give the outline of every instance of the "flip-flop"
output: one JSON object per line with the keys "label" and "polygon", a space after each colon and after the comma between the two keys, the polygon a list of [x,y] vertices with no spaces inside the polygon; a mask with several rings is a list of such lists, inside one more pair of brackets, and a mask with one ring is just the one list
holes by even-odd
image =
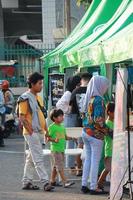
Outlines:
{"label": "flip-flop", "polygon": [[21,188],[24,190],[39,190],[40,188],[36,185],[31,184],[33,183],[29,183],[25,185]]}
{"label": "flip-flop", "polygon": [[77,177],[81,177],[82,175],[82,171],[78,172],[76,175]]}
{"label": "flip-flop", "polygon": [[60,187],[64,186],[60,183],[56,182],[51,182],[51,184],[50,182],[51,186],[56,187]]}
{"label": "flip-flop", "polygon": [[54,187],[50,185],[52,184],[47,183],[44,185],[44,191],[48,191],[49,192],[53,190],[54,188]]}
{"label": "flip-flop", "polygon": [[98,189],[102,190],[103,192],[104,190],[104,186],[102,185],[98,185]]}
{"label": "flip-flop", "polygon": [[90,190],[90,194],[93,195],[102,195],[109,194],[109,192],[103,190],[99,191],[101,190],[97,191],[99,190]]}

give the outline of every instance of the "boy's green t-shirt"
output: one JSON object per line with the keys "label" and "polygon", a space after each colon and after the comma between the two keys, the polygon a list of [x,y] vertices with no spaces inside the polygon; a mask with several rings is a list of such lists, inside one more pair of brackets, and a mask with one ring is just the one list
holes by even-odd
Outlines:
{"label": "boy's green t-shirt", "polygon": [[[104,137],[105,149],[105,157],[112,157],[112,151],[113,141],[111,137],[110,136],[106,136]],[[106,123],[107,127],[113,130],[114,126],[114,125],[113,121],[107,120],[106,119]]]}
{"label": "boy's green t-shirt", "polygon": [[54,123],[50,125],[48,129],[49,135],[52,139],[54,139],[58,138],[59,140],[59,142],[58,143],[52,142],[50,142],[50,148],[52,152],[63,152],[65,151],[66,143],[66,130],[63,124],[56,124]]}

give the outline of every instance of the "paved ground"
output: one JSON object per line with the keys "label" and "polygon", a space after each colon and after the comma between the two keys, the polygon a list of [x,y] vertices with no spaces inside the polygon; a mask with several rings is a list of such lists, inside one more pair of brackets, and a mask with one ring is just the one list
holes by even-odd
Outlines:
{"label": "paved ground", "polygon": [[[43,199],[52,200],[57,200],[55,199],[62,200],[74,200],[78,199],[83,200],[103,200],[107,199],[107,196],[97,196],[85,195],[81,194],[80,189],[80,187],[81,181],[76,181],[76,184],[70,189],[65,189],[61,187],[56,189],[54,192],[50,193],[43,192],[43,190],[37,191],[25,191],[21,190],[21,179],[23,172],[24,159],[23,146],[24,146],[23,142],[23,138],[19,137],[21,138],[14,138],[6,139],[5,141],[6,147],[4,148],[0,148],[0,200],[45,200]],[[49,158],[45,158],[45,163],[48,170],[49,168]]]}

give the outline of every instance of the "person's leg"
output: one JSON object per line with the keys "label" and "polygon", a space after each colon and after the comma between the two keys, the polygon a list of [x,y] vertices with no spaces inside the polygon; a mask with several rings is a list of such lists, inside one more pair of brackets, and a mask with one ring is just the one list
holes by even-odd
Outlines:
{"label": "person's leg", "polygon": [[90,173],[91,159],[91,150],[89,138],[90,138],[83,130],[82,137],[84,142],[85,150],[85,157],[83,165],[83,169],[82,182],[82,187],[85,186],[83,187],[87,187],[89,177]]}
{"label": "person's leg", "polygon": [[[66,157],[66,167],[69,168],[74,169],[75,167],[75,160],[74,156],[69,156],[71,155],[67,156]],[[75,145],[75,142],[72,140],[68,141],[67,140],[66,148],[69,149],[74,149]]]}
{"label": "person's leg", "polygon": [[5,113],[4,113],[2,114],[1,115],[1,123],[4,129],[5,119]]}
{"label": "person's leg", "polygon": [[64,169],[63,168],[59,170],[59,172],[61,179],[64,185],[67,181],[67,180],[64,173]]}
{"label": "person's leg", "polygon": [[5,115],[4,114],[0,114],[1,125],[0,128],[0,147],[4,147],[5,146],[4,143],[3,132],[4,128],[5,116],[4,118]]}
{"label": "person's leg", "polygon": [[109,173],[106,169],[106,167],[102,172],[98,180],[98,188],[103,189],[104,188],[104,184],[106,177],[108,174]]}
{"label": "person's leg", "polygon": [[63,183],[64,188],[65,187],[69,187],[73,185],[75,183],[73,182],[68,182],[66,177],[64,173],[64,153],[54,153],[55,160],[55,164],[56,168],[58,171],[60,176]]}
{"label": "person's leg", "polygon": [[69,181],[71,182],[67,181],[67,177],[66,179],[64,172],[64,169],[63,168],[59,170],[59,173],[63,183],[63,185],[66,189],[67,188],[75,184],[73,181]]}
{"label": "person's leg", "polygon": [[[75,114],[67,114],[69,115],[65,115],[64,122],[65,127],[77,127],[77,115]],[[72,156],[68,155],[70,156],[66,156],[66,167],[68,168],[75,169],[75,158],[76,157]],[[66,148],[69,149],[74,149],[75,147],[75,142],[71,140],[72,141],[67,141]]]}
{"label": "person's leg", "polygon": [[[29,150],[31,154],[32,160],[34,164],[36,170],[41,182],[42,182],[43,185],[47,184],[49,182],[48,179],[48,175],[45,169],[44,165],[44,161],[42,147],[39,136],[39,133],[34,133],[30,136],[25,136],[25,138],[29,146]],[[27,165],[28,165],[27,167],[30,171],[29,163],[28,161]]]}
{"label": "person's leg", "polygon": [[104,161],[104,153],[105,155],[104,151],[105,153],[105,148],[103,144],[103,148],[100,161],[99,166],[98,175],[100,175],[104,169],[105,168]]}
{"label": "person's leg", "polygon": [[56,167],[54,167],[52,168],[51,177],[51,184],[54,184],[56,182],[57,172]]}
{"label": "person's leg", "polygon": [[51,175],[51,184],[55,184],[56,183],[57,171],[56,166],[56,162],[55,158],[56,160],[54,153],[52,153],[51,162],[51,170],[52,168]]}
{"label": "person's leg", "polygon": [[103,141],[101,140],[99,140],[95,138],[91,137],[90,145],[91,147],[91,161],[90,176],[90,189],[92,190],[96,190],[97,186],[98,171],[99,165],[100,160],[103,146]]}
{"label": "person's leg", "polygon": [[35,169],[32,159],[31,154],[30,150],[26,156],[26,159],[24,168],[23,181],[22,179],[23,185],[27,185],[28,183],[32,183],[34,171]]}
{"label": "person's leg", "polygon": [[[82,169],[82,164],[81,155],[79,155],[76,157],[77,169],[77,174],[75,175],[80,176],[82,175],[82,171],[81,167]],[[78,148],[79,148],[83,149],[83,142],[82,137],[78,139]]]}
{"label": "person's leg", "polygon": [[53,159],[53,164],[55,167],[57,173],[57,170],[59,174],[63,183],[67,182],[66,181],[66,178],[64,174],[64,154],[62,153],[58,153],[54,152],[56,153],[52,153]]}
{"label": "person's leg", "polygon": [[106,179],[106,175],[107,176],[110,171],[111,173],[111,157],[107,157],[106,159],[105,157],[105,168],[102,172],[99,178],[98,183],[98,188],[103,188],[104,183]]}

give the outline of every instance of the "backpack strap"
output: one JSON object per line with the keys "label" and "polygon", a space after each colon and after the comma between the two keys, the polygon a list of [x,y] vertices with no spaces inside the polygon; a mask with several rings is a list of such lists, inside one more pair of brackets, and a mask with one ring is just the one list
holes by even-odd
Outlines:
{"label": "backpack strap", "polygon": [[37,100],[38,105],[40,109],[43,114],[45,119],[47,118],[47,112],[45,107],[43,105],[42,107],[39,101],[40,100]]}

